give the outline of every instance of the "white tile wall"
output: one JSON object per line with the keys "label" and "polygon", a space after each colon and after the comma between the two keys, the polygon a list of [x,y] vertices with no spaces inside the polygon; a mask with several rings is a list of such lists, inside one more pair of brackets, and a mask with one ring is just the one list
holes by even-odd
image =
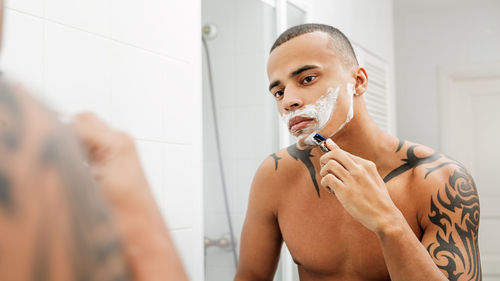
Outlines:
{"label": "white tile wall", "polygon": [[44,61],[43,48],[40,47],[44,45],[44,27],[41,19],[20,12],[7,9],[4,16],[5,23],[4,30],[4,36],[3,41],[5,42],[2,47],[3,56],[0,58],[2,70],[9,70],[5,75],[16,77],[22,76],[23,80],[32,88],[41,91],[44,89]]}
{"label": "white tile wall", "polygon": [[197,258],[193,253],[198,253],[202,245],[202,241],[200,239],[199,243],[193,243],[194,240],[199,240],[198,234],[195,230],[189,229],[184,230],[175,230],[171,231],[171,235],[174,242],[182,259],[183,265],[188,274],[190,280],[194,281],[197,280],[204,280],[203,261]]}
{"label": "white tile wall", "polygon": [[[112,37],[118,40],[175,58],[192,62],[195,57],[194,53],[198,51],[192,41],[193,37],[192,29],[193,25],[193,16],[202,17],[197,8],[200,3],[196,1],[179,1],[149,0],[112,0],[111,27]],[[197,25],[197,32],[201,27]]]}
{"label": "white tile wall", "polygon": [[43,1],[37,0],[5,0],[5,6],[8,8],[17,10],[22,12],[39,16],[43,16]]}
{"label": "white tile wall", "polygon": [[[165,141],[176,143],[191,144],[193,135],[192,129],[194,120],[192,113],[196,91],[196,83],[193,83],[193,72],[198,71],[191,64],[181,61],[166,58],[154,53],[119,43],[112,43],[112,77],[111,81],[113,101],[112,109],[114,125],[120,128],[126,128],[136,137],[150,140]],[[134,108],[135,113],[131,114],[130,108]]]}
{"label": "white tile wall", "polygon": [[129,133],[135,138],[138,151],[147,177],[160,208],[167,222],[191,280],[203,280],[203,196],[202,192],[201,57],[200,39],[201,11],[200,0],[175,1],[149,0],[7,0],[5,14],[6,19],[1,67],[6,75],[20,80],[30,88],[38,89],[36,94],[46,100],[57,111],[69,114],[90,109],[116,127]]}
{"label": "white tile wall", "polygon": [[165,190],[166,194],[175,194],[175,197],[171,196],[166,197],[164,204],[166,212],[167,220],[172,228],[185,228],[192,226],[198,209],[196,205],[198,202],[194,199],[200,195],[201,190],[196,189],[196,174],[193,170],[196,155],[193,153],[191,145],[181,145],[169,144],[166,149],[164,156],[165,160],[165,167],[164,172],[166,181],[165,184]]}
{"label": "white tile wall", "polygon": [[110,92],[111,67],[110,58],[110,42],[106,39],[83,31],[75,30],[66,26],[47,22],[45,26],[45,72],[46,94],[50,103],[59,111],[69,114],[85,110],[93,111],[109,122],[110,118],[111,99]]}
{"label": "white tile wall", "polygon": [[167,75],[169,61],[159,56],[146,51],[125,45],[113,43],[111,61],[112,66],[111,89],[112,97],[113,101],[112,105],[113,125],[119,128],[126,128],[134,137],[143,139],[159,141],[164,141],[163,122],[164,113],[162,104],[164,104],[169,92],[165,78]]}
{"label": "white tile wall", "polygon": [[109,15],[111,14],[111,0],[45,0],[45,13],[46,17],[52,20],[84,30],[91,32],[97,33],[102,35],[109,36],[111,29],[111,20]]}

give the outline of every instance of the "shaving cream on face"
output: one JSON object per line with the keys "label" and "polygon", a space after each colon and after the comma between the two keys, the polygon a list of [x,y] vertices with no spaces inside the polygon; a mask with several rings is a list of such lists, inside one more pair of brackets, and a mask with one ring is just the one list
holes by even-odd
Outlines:
{"label": "shaving cream on face", "polygon": [[[304,131],[304,132],[296,138],[300,139],[304,139],[304,143],[310,146],[314,146],[317,144],[313,139],[314,135],[322,130],[327,124],[329,122],[335,108],[339,91],[339,87],[335,88],[337,89],[329,88],[326,94],[321,97],[316,103],[308,105],[303,108],[282,116],[282,119],[288,127],[289,120],[296,116],[301,116],[315,119],[316,123],[314,127]],[[347,82],[346,89],[349,99],[349,109],[345,120],[334,133],[327,137],[330,138],[336,134],[350,122],[354,116],[353,99],[355,93],[354,85]]]}
{"label": "shaving cream on face", "polygon": [[301,135],[297,136],[298,139],[302,139],[305,138],[305,142],[311,146],[307,140],[313,136],[314,136],[315,132],[320,130],[324,128],[330,119],[334,109],[338,95],[339,91],[339,87],[335,88],[328,88],[326,94],[322,95],[314,104],[307,105],[302,108],[281,116],[284,123],[288,127],[290,119],[297,116],[305,117],[314,119],[316,121],[312,127],[304,129]]}
{"label": "shaving cream on face", "polygon": [[349,110],[347,114],[346,119],[333,134],[332,134],[327,138],[330,138],[336,134],[343,128],[352,120],[354,113],[353,102],[353,98],[356,93],[354,87],[354,85],[350,83],[348,83],[347,86],[347,91],[349,98]]}

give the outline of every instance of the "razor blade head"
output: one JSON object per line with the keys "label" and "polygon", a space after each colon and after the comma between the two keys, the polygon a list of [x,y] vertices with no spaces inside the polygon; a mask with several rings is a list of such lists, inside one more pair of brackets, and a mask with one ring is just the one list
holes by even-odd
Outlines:
{"label": "razor blade head", "polygon": [[325,138],[319,134],[317,133],[316,133],[313,138],[313,139],[316,143],[318,145],[323,142],[326,141],[326,138]]}

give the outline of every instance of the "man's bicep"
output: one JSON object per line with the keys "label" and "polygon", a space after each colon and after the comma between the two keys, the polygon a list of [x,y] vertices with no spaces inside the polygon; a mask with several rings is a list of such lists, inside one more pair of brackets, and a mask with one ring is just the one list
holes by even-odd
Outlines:
{"label": "man's bicep", "polygon": [[273,205],[275,204],[275,196],[272,195],[272,191],[268,190],[270,186],[268,182],[259,177],[263,167],[260,168],[252,185],[247,213],[241,236],[240,256],[237,274],[235,280],[240,281],[265,280],[272,280],[276,270],[279,258],[282,243],[282,239]]}
{"label": "man's bicep", "polygon": [[436,264],[450,280],[481,280],[481,268],[478,241],[479,218],[480,212],[479,200],[475,184],[472,178],[465,169],[459,166],[447,169],[448,173],[434,194],[429,198],[427,217],[423,219],[427,221],[422,239],[422,243],[427,249]]}

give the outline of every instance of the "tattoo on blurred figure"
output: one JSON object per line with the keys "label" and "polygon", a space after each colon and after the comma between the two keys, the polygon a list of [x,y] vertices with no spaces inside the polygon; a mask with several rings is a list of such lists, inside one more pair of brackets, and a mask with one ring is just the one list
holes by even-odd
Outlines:
{"label": "tattoo on blurred figure", "polygon": [[[28,207],[21,204],[19,199],[35,196],[37,201],[45,212],[35,223],[37,230],[31,275],[33,280],[48,280],[52,278],[54,247],[60,243],[65,243],[64,248],[70,258],[69,264],[73,266],[69,271],[73,274],[74,280],[131,280],[117,233],[113,225],[109,211],[100,192],[89,171],[83,164],[83,154],[69,129],[53,121],[49,129],[42,133],[44,141],[35,144],[36,152],[35,158],[26,158],[25,166],[29,168],[23,177],[28,177],[40,183],[36,186],[28,185],[29,190],[23,190],[10,179],[16,177],[11,170],[6,169],[9,159],[15,159],[26,152],[26,141],[22,136],[28,126],[23,126],[27,115],[23,103],[18,101],[18,97],[0,79],[0,119],[5,125],[0,128],[0,183],[0,207],[5,210],[22,209]],[[62,235],[52,226],[56,224],[65,226],[57,215],[60,211],[68,215],[69,227],[66,232],[70,236],[66,242],[56,240],[57,235]],[[11,220],[24,220],[23,212],[18,212]],[[47,119],[52,118],[47,111]]]}
{"label": "tattoo on blurred figure", "polygon": [[[19,146],[20,140],[22,137],[21,133],[23,126],[23,121],[21,109],[16,100],[15,96],[11,94],[7,86],[0,81],[0,151],[4,158],[9,153],[15,152]],[[12,212],[14,208],[14,203],[12,200],[11,182],[7,175],[3,170],[3,164],[0,171],[0,208],[3,208],[5,211]]]}

